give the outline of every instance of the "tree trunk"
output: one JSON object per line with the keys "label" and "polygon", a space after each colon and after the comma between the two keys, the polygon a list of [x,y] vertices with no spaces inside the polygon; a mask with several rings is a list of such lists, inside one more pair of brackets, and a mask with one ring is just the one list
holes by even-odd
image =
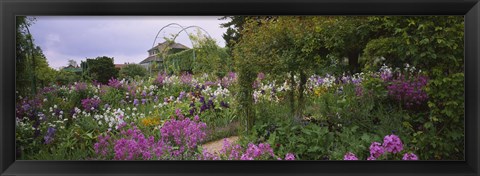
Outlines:
{"label": "tree trunk", "polygon": [[300,80],[298,100],[298,104],[296,110],[295,118],[299,123],[301,120],[303,115],[303,111],[305,107],[305,97],[303,92],[304,92],[307,79],[305,72],[301,71],[300,74]]}
{"label": "tree trunk", "polygon": [[349,51],[348,57],[349,63],[349,67],[351,74],[357,73],[361,70],[359,70],[360,66],[359,61],[359,56],[360,52],[358,51],[351,51],[350,53]]}
{"label": "tree trunk", "polygon": [[291,115],[294,116],[295,116],[295,96],[294,94],[295,90],[295,86],[296,84],[294,78],[294,73],[292,72],[290,72],[290,86],[289,97],[290,105]]}

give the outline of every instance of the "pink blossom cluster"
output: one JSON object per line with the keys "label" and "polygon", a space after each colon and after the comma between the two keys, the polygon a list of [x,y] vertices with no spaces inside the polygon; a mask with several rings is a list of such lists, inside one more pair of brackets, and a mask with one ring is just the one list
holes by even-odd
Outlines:
{"label": "pink blossom cluster", "polygon": [[[127,130],[122,128],[121,132],[113,139],[108,135],[98,137],[98,142],[94,144],[95,153],[99,155],[99,158],[105,159],[109,158],[109,153],[114,152],[114,160],[140,160],[163,159],[190,159],[194,157],[197,145],[205,139],[206,135],[206,123],[200,122],[197,116],[194,121],[179,115],[181,112],[177,110],[177,115],[180,119],[172,119],[166,122],[165,123],[160,130],[160,139],[156,142],[153,136],[146,136],[132,123],[132,128]],[[111,148],[113,145],[113,151]]]}
{"label": "pink blossom cluster", "polygon": [[399,151],[403,150],[403,144],[400,138],[397,136],[393,134],[392,134],[384,137],[384,141],[383,145],[384,149],[388,152],[395,153],[401,152]]}
{"label": "pink blossom cluster", "polygon": [[[246,149],[242,148],[239,144],[233,145],[226,139],[224,138],[223,147],[218,154],[212,154],[205,149],[199,159],[204,160],[218,160],[222,159],[227,160],[264,160],[273,159],[282,160],[282,158],[276,157],[271,146],[267,143],[261,143],[257,145],[253,144],[254,143],[249,143]],[[287,153],[284,159],[287,160],[295,160],[295,156],[291,153]]]}
{"label": "pink blossom cluster", "polygon": [[195,117],[193,121],[188,118],[184,118],[184,116],[179,114],[182,113],[178,110],[176,111],[178,119],[172,119],[166,122],[165,123],[160,130],[161,136],[161,141],[166,145],[171,146],[172,150],[170,151],[173,158],[184,157],[189,157],[193,156],[194,150],[197,146],[197,144],[203,141],[206,137],[206,131],[207,127],[205,123],[199,122],[199,118]]}
{"label": "pink blossom cluster", "polygon": [[344,160],[358,160],[358,158],[354,155],[356,154],[350,153],[352,152],[347,152],[344,156]]}
{"label": "pink blossom cluster", "polygon": [[[370,156],[366,159],[369,160],[375,160],[377,159],[387,152],[394,153],[398,153],[403,150],[403,144],[401,140],[397,135],[391,134],[392,135],[387,135],[384,137],[383,146],[381,143],[377,142],[372,142],[372,143],[369,148],[370,152]],[[418,157],[414,154],[410,152],[411,153],[405,153],[402,159],[405,160],[418,160]],[[344,160],[358,160],[354,153],[348,152],[344,155]]]}
{"label": "pink blossom cluster", "polygon": [[109,79],[108,86],[118,89],[123,87],[123,86],[122,82],[117,79],[112,77],[113,78]]}

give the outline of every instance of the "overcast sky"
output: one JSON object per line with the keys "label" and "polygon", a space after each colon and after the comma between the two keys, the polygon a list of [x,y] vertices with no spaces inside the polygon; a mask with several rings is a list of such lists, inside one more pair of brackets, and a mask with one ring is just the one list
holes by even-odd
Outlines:
{"label": "overcast sky", "polygon": [[[56,69],[63,66],[67,66],[69,59],[76,60],[78,64],[87,58],[94,58],[100,56],[106,56],[113,57],[116,64],[122,64],[126,62],[133,63],[139,63],[148,56],[147,50],[151,48],[157,34],[160,29],[170,23],[177,23],[183,26],[199,26],[207,31],[217,42],[219,46],[224,47],[225,45],[222,35],[226,30],[226,28],[221,28],[220,24],[229,20],[217,20],[221,17],[207,16],[197,17],[193,16],[187,17],[160,16],[162,17],[147,16],[143,17],[139,16],[126,17],[116,16],[102,17],[104,16],[39,16],[31,27],[29,28],[34,38],[34,43],[42,48],[50,66]],[[181,28],[174,26],[170,26],[161,31],[155,43],[164,42],[164,37],[169,37],[179,32]],[[182,32],[177,38],[176,42],[192,47],[191,43],[186,34]],[[196,28],[191,28],[186,30],[190,33],[196,33]]]}

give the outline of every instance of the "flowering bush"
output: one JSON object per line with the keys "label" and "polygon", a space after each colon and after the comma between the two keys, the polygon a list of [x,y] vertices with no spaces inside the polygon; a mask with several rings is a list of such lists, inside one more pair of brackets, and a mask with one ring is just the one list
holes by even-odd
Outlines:
{"label": "flowering bush", "polygon": [[345,160],[357,160],[359,159],[355,156],[356,155],[350,152],[349,152],[345,154],[344,159]]}
{"label": "flowering bush", "polygon": [[[390,135],[386,135],[384,138],[383,146],[381,143],[377,142],[372,142],[369,148],[370,150],[370,156],[366,159],[369,160],[375,160],[383,158],[386,158],[387,151],[389,153],[396,154],[403,150],[403,145],[401,139],[397,136],[393,134]],[[418,160],[418,157],[413,153],[409,152],[404,154],[402,160]],[[344,155],[344,160],[358,160],[354,153],[348,152]]]}
{"label": "flowering bush", "polygon": [[[202,122],[199,122],[199,118],[195,116],[195,122],[189,119],[184,117],[178,109],[177,114],[178,119],[171,119],[163,124],[163,125],[160,129],[160,137],[158,141],[155,141],[155,136],[147,136],[132,123],[132,129],[128,129],[122,128],[120,134],[117,136],[113,136],[112,141],[109,134],[99,136],[97,143],[94,144],[94,148],[100,159],[109,159],[110,155],[109,152],[114,152],[113,159],[118,160],[139,160],[162,159],[192,159],[196,158],[198,144],[204,140],[206,136],[206,124]],[[113,145],[113,151],[111,148]]]}
{"label": "flowering bush", "polygon": [[384,147],[387,152],[396,153],[401,152],[399,151],[403,150],[403,146],[402,142],[399,137],[393,134],[392,134],[384,137],[383,147]]}
{"label": "flowering bush", "polygon": [[92,111],[97,110],[101,102],[101,100],[97,97],[93,98],[88,98],[84,99],[81,101],[82,107],[83,107],[85,111],[89,112]]}
{"label": "flowering bush", "polygon": [[161,136],[161,141],[171,149],[171,157],[181,159],[189,158],[193,157],[196,149],[197,145],[205,139],[206,135],[205,131],[207,127],[205,123],[197,121],[199,120],[198,116],[196,117],[196,121],[193,121],[188,118],[184,118],[183,115],[177,114],[178,119],[172,119],[164,123],[164,124],[160,130]]}
{"label": "flowering bush", "polygon": [[394,99],[398,101],[403,103],[406,108],[413,108],[413,107],[425,104],[427,102],[428,98],[425,88],[428,82],[428,77],[421,75],[414,76],[410,79],[406,79],[408,78],[404,75],[400,75],[399,77],[392,80],[389,86],[387,86],[389,95]]}
{"label": "flowering bush", "polygon": [[[261,143],[256,145],[250,142],[245,150],[238,144],[233,145],[225,138],[223,142],[223,147],[218,154],[212,154],[205,149],[199,159],[204,160],[217,160],[221,159],[226,160],[274,160],[274,159],[278,160],[282,160],[282,158],[276,156],[273,151],[272,147],[267,143]],[[284,159],[287,160],[295,160],[295,156],[291,153],[287,153]]]}

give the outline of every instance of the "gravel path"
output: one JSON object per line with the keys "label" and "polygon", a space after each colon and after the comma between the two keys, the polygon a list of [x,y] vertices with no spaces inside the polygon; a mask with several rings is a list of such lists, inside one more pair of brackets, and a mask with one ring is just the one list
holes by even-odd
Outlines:
{"label": "gravel path", "polygon": [[[223,147],[223,143],[224,139],[220,139],[220,140],[210,142],[202,145],[203,149],[204,149],[210,152],[211,153],[215,153],[219,152],[222,148]],[[234,143],[238,141],[239,137],[237,136],[230,136],[232,137],[228,137],[227,139],[230,143]]]}

